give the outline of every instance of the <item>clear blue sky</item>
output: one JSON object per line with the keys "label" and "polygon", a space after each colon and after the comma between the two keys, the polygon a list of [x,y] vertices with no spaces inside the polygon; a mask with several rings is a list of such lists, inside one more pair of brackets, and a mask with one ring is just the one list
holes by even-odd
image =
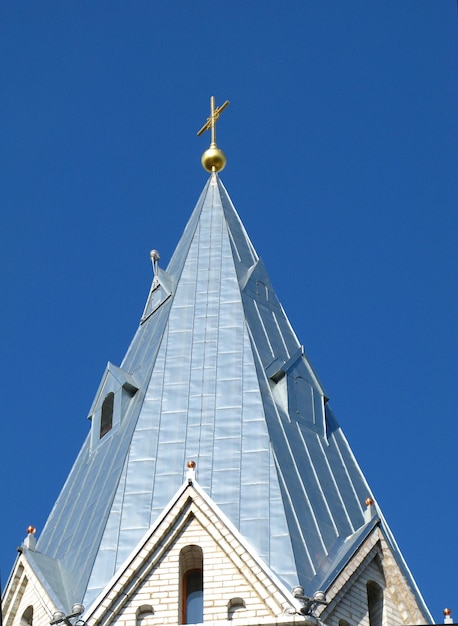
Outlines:
{"label": "clear blue sky", "polygon": [[209,96],[232,101],[219,122],[218,141],[229,161],[221,176],[257,249],[267,265],[273,285],[324,386],[333,407],[436,621],[442,621],[442,608],[451,606],[458,621],[457,358],[458,349],[457,152],[458,50],[456,1],[452,0],[373,0],[199,1],[16,1],[0,3],[0,194],[2,397],[0,421],[2,495],[0,566],[4,584],[29,523],[40,532],[88,430],[87,414],[107,361],[119,364],[139,321],[152,277],[149,249],[158,248],[165,268],[207,177],[199,162],[209,138],[195,136],[208,114]]}

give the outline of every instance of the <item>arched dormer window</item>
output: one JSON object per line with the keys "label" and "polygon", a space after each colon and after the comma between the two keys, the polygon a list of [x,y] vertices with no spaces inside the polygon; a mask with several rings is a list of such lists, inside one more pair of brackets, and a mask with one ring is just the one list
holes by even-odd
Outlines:
{"label": "arched dormer window", "polygon": [[349,622],[343,619],[340,619],[339,622],[339,626],[351,626]]}
{"label": "arched dormer window", "polygon": [[202,550],[199,546],[191,545],[182,549],[180,553],[180,570],[182,607],[181,624],[197,624],[203,622],[203,555]]}
{"label": "arched dormer window", "polygon": [[383,589],[379,584],[373,581],[369,581],[366,586],[369,618],[369,626],[382,626],[383,616]]}
{"label": "arched dormer window", "polygon": [[22,615],[20,623],[21,626],[31,626],[33,623],[33,606],[28,606]]}
{"label": "arched dormer window", "polygon": [[112,428],[113,422],[114,398],[114,392],[108,393],[103,402],[101,410],[100,431],[100,438],[107,434]]}

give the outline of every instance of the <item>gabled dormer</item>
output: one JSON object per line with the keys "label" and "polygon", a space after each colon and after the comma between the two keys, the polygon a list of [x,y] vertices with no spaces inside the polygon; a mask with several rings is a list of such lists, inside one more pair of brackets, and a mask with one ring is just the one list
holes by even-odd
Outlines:
{"label": "gabled dormer", "polygon": [[153,265],[154,278],[151,287],[140,323],[142,324],[163,304],[171,297],[173,289],[173,281],[170,275],[165,271],[158,267],[159,253],[155,250],[151,250],[150,255]]}
{"label": "gabled dormer", "polygon": [[118,428],[129,409],[131,401],[135,394],[138,390],[138,386],[133,376],[129,374],[120,368],[109,362],[108,363],[94,401],[89,413],[88,418],[92,421],[91,436],[91,446],[93,450],[111,431],[115,431]]}
{"label": "gabled dormer", "polygon": [[271,392],[278,407],[291,419],[299,421],[303,426],[312,430],[322,437],[326,437],[326,428],[325,405],[328,399],[318,379],[305,356],[303,345],[285,362],[277,358],[268,365],[265,370],[270,383]]}

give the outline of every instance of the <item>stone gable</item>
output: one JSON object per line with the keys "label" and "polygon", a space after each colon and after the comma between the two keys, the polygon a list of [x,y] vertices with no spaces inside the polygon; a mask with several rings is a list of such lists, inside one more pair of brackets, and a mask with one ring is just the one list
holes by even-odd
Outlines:
{"label": "stone gable", "polygon": [[[331,586],[327,593],[329,605],[320,611],[320,618],[329,626],[381,626],[425,624],[425,617],[420,612],[414,596],[405,576],[396,561],[389,545],[380,528],[375,528]],[[371,586],[379,589],[382,599],[379,609],[379,614],[370,618],[368,594]]]}
{"label": "stone gable", "polygon": [[3,626],[48,626],[52,618],[52,614],[56,609],[44,588],[32,569],[23,555],[20,556],[14,568],[2,602]]}

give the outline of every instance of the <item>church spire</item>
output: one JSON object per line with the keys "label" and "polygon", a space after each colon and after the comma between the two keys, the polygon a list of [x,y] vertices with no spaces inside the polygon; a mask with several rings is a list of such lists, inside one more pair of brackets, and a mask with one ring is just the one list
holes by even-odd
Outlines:
{"label": "church spire", "polygon": [[[107,609],[106,594],[122,594],[112,602],[116,613],[126,610],[126,623],[144,615],[157,616],[157,624],[187,624],[182,612],[189,573],[200,571],[199,588],[202,593],[204,580],[219,584],[213,598],[208,584],[205,619],[226,624],[236,607],[249,609],[257,625],[259,602],[264,614],[289,626],[293,616],[321,612],[330,626],[347,620],[344,603],[358,608],[351,621],[356,625],[367,625],[367,614],[375,616],[371,624],[381,624],[385,604],[391,613],[385,624],[430,622],[430,615],[345,437],[330,408],[327,397],[277,297],[264,264],[258,256],[221,180],[214,174],[208,180],[166,270],[160,269],[157,249],[150,252],[154,274],[143,315],[120,367],[108,363],[89,412],[91,429],[35,546],[32,527],[21,551],[12,588],[20,589],[24,561],[54,606],[68,616],[74,603],[83,603],[91,616]],[[222,585],[221,562],[227,557],[236,563],[230,574],[238,581],[245,570],[265,577],[289,599],[289,610],[269,604],[271,596],[257,588]],[[215,123],[228,102],[217,108],[212,96],[210,116],[198,134],[211,129],[211,145],[201,158],[205,168],[215,174],[225,166],[225,156],[216,146]],[[204,561],[213,529],[232,535],[227,552],[221,551],[222,539],[213,534],[214,557]],[[160,593],[141,592],[136,601],[134,592],[153,581]],[[164,600],[164,579],[158,569],[165,558],[167,596]],[[32,623],[24,592],[23,617]],[[182,526],[177,519],[192,506]],[[19,611],[11,601],[8,615]],[[151,540],[151,550],[140,547]],[[151,597],[157,605],[143,603]],[[42,618],[35,626],[46,626]]]}

